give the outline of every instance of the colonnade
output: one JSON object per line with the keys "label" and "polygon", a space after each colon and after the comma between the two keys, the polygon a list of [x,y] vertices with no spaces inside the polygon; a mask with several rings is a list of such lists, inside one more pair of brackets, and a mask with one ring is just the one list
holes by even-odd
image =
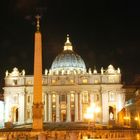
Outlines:
{"label": "colonnade", "polygon": [[[66,94],[66,101],[62,102],[60,100],[60,96],[57,92],[55,95],[55,115],[56,119],[55,120],[56,122],[60,122],[63,121],[61,117],[61,114],[62,104],[65,106],[64,109],[66,112],[66,122],[70,122],[72,121],[71,114],[71,95],[70,93]],[[44,110],[44,118],[45,122],[54,122],[53,117],[52,112],[53,114],[53,108],[52,103],[53,105],[52,99],[52,95],[50,92],[49,94],[45,94],[45,98],[43,99],[45,99],[44,103],[45,101]],[[74,103],[73,101],[74,107],[74,120],[75,122],[80,121],[82,121],[82,117],[80,116],[84,115],[82,113],[82,107],[81,94],[75,93],[74,94]]]}

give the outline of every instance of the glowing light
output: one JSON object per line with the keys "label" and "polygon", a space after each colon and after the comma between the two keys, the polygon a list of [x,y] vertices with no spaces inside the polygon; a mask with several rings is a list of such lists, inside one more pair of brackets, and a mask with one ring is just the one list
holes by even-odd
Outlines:
{"label": "glowing light", "polygon": [[110,118],[112,121],[114,116],[112,112],[110,114]]}
{"label": "glowing light", "polygon": [[56,95],[54,93],[52,96],[52,102],[56,102]]}
{"label": "glowing light", "polygon": [[95,74],[97,74],[97,70],[95,68],[93,72]]}
{"label": "glowing light", "polygon": [[139,140],[140,138],[140,134],[137,133],[136,135],[136,139]]}
{"label": "glowing light", "polygon": [[87,79],[83,79],[83,83],[87,83],[88,82]]}
{"label": "glowing light", "polygon": [[52,82],[53,84],[56,83],[56,80],[53,79]]}
{"label": "glowing light", "polygon": [[102,110],[101,109],[100,107],[96,107],[95,110],[96,113],[98,113]]}
{"label": "glowing light", "polygon": [[96,107],[94,103],[92,103],[87,109],[85,114],[84,117],[86,119],[90,119],[90,120],[94,118],[94,113],[99,113],[101,111],[100,107]]}
{"label": "glowing light", "polygon": [[127,115],[126,117],[125,115],[124,120],[129,120],[130,119]]}
{"label": "glowing light", "polygon": [[94,104],[92,104],[92,105],[88,107],[86,112],[84,116],[86,120],[87,119],[93,119],[94,115],[93,117],[94,113],[93,115],[94,111],[93,108]]}
{"label": "glowing light", "polygon": [[94,83],[97,83],[95,84],[99,83],[99,81],[95,79]]}
{"label": "glowing light", "polygon": [[[95,108],[95,104],[93,103],[91,103],[90,108]],[[94,110],[93,109],[93,111],[94,111]]]}
{"label": "glowing light", "polygon": [[72,83],[74,83],[74,80],[72,79],[69,81]]}
{"label": "glowing light", "polygon": [[45,70],[45,75],[49,74],[48,73],[48,70],[46,68]]}
{"label": "glowing light", "polygon": [[138,121],[138,117],[135,117],[135,121]]}

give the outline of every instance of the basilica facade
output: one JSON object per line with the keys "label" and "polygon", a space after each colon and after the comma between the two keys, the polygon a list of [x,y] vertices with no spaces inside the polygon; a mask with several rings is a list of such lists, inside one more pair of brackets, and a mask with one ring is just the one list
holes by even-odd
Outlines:
{"label": "basilica facade", "polygon": [[[119,68],[114,68],[111,64],[105,68],[101,68],[98,72],[95,68],[91,69],[90,67],[87,71],[86,65],[83,59],[73,49],[72,43],[71,43],[68,35],[62,51],[54,60],[50,69],[49,70],[45,70],[42,76],[42,85],[43,93],[42,95],[44,108],[43,115],[44,122],[83,122],[89,119],[95,123],[104,124],[108,124],[111,122],[117,123],[118,119],[118,114],[124,106],[125,102],[125,95],[122,88],[121,79],[121,72]],[[26,75],[26,70],[20,70],[17,68],[13,68],[13,71],[9,72],[8,69],[5,74],[5,79],[4,94],[5,110],[4,114],[5,122],[9,122],[10,121],[14,124],[23,124],[32,123],[32,118],[33,114],[32,110],[33,104],[33,92],[34,75]],[[88,113],[93,115],[92,117],[88,117]],[[87,112],[90,107],[91,111]]]}

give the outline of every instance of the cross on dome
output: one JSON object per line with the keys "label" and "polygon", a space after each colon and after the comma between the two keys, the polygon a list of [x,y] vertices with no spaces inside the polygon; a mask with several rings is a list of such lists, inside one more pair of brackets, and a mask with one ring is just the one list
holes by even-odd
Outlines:
{"label": "cross on dome", "polygon": [[69,34],[67,34],[67,39],[64,46],[64,52],[65,50],[69,50],[73,51],[73,48],[71,43],[69,39]]}

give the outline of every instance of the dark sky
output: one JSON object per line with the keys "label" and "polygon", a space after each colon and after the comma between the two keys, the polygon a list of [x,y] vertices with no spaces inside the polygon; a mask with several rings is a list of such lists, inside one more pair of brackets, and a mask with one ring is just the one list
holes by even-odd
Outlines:
{"label": "dark sky", "polygon": [[35,23],[35,19],[34,16],[38,13],[42,14],[41,25],[41,30],[43,38],[43,69],[50,68],[52,62],[56,56],[58,54],[62,51],[64,43],[66,39],[66,34],[69,34],[72,43],[75,51],[83,58],[86,64],[87,68],[96,66],[99,72],[102,65],[105,69],[109,64],[113,64],[115,68],[120,67],[122,74],[122,82],[130,82],[135,74],[140,74],[140,61],[139,63],[140,55],[140,11],[139,4],[135,3],[132,1],[116,1],[98,0],[94,1],[70,0],[8,0],[10,1],[3,0],[4,1],[0,6],[1,17],[0,22],[0,83],[1,86],[4,86],[3,81],[6,69],[11,72],[14,67],[18,67],[20,70],[25,69],[27,74],[33,74],[33,60]]}

